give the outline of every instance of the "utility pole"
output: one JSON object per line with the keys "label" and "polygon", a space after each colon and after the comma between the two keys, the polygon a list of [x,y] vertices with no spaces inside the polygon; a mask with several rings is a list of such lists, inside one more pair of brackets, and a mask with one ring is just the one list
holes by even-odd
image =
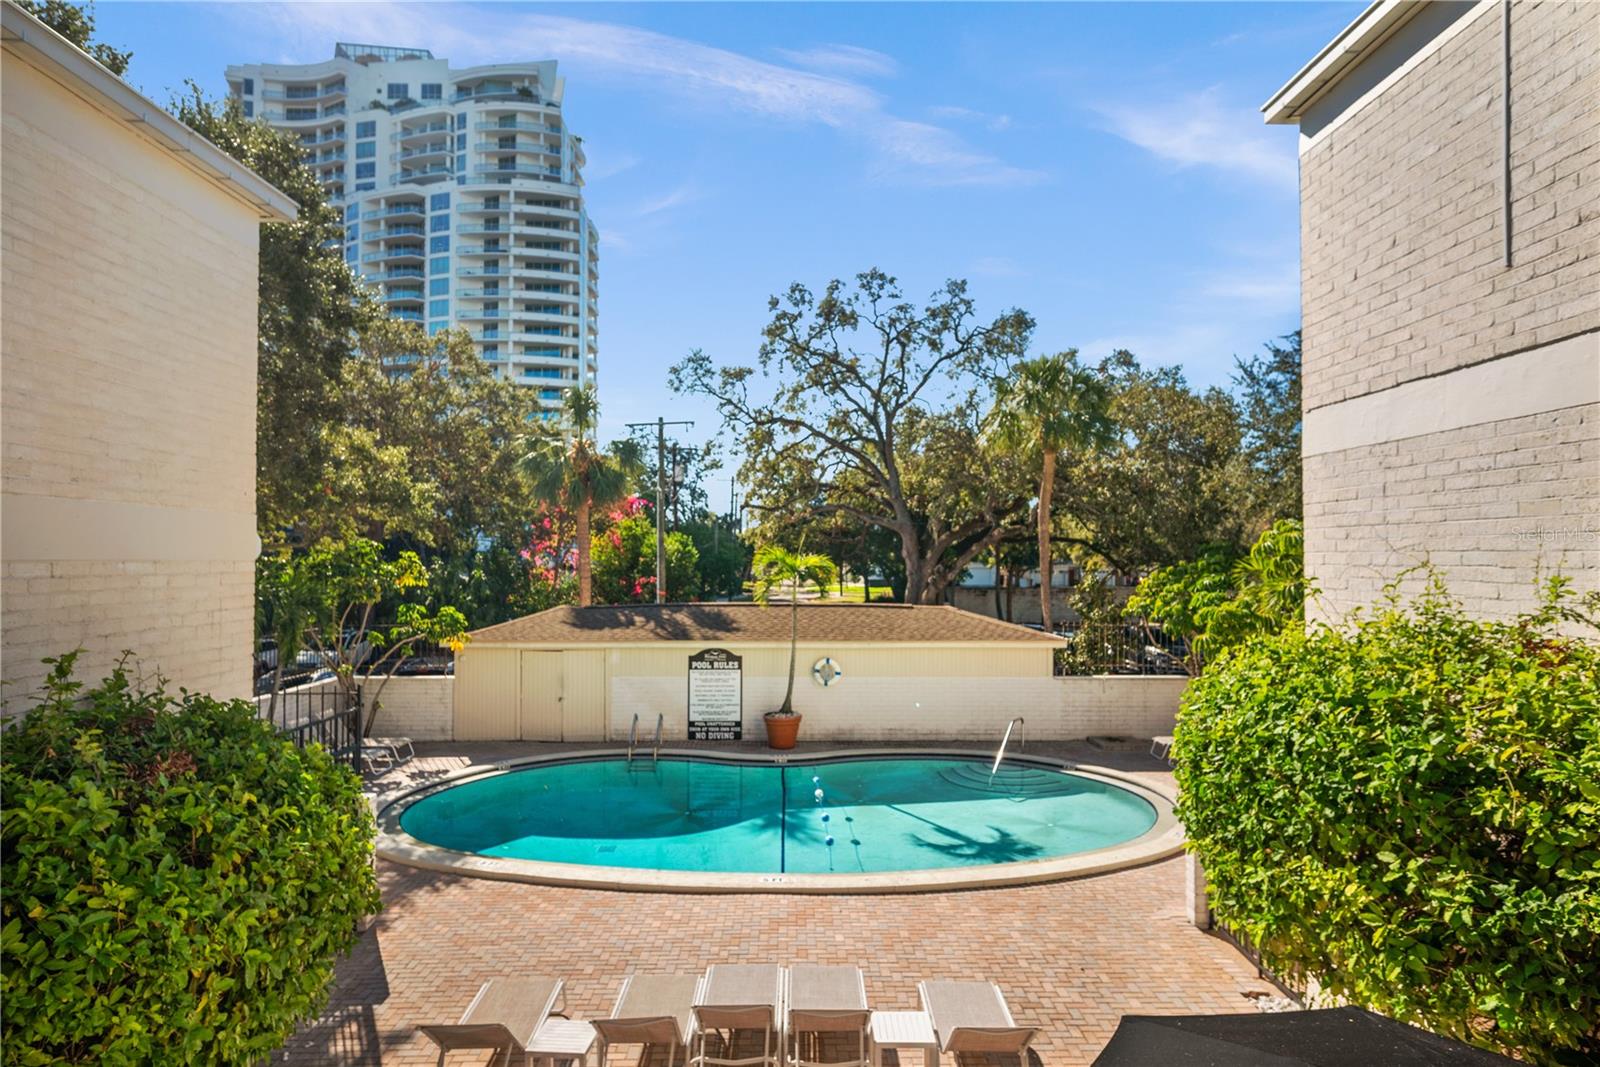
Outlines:
{"label": "utility pole", "polygon": [[[657,431],[657,498],[655,502],[656,536],[656,604],[665,602],[666,571],[665,554],[665,484],[666,478],[665,453],[665,427],[670,426],[694,427],[693,421],[680,421],[668,422],[659,416],[654,425]],[[628,429],[648,428],[651,423],[629,423]]]}
{"label": "utility pole", "polygon": [[[715,515],[709,503],[709,493],[708,496],[708,511],[713,519],[714,549],[720,550],[720,528],[724,520]],[[730,508],[726,518],[732,533],[735,511],[735,492],[736,484],[734,480],[730,479]]]}

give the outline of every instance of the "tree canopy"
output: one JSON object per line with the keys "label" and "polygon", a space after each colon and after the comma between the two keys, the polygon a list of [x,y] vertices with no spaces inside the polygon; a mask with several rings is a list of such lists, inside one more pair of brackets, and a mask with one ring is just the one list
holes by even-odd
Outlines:
{"label": "tree canopy", "polygon": [[79,5],[61,0],[17,0],[20,7],[89,55],[114,74],[120,76],[124,74],[132,58],[132,52],[118,49],[108,44],[93,41],[95,24],[92,1]]}
{"label": "tree canopy", "polygon": [[852,286],[835,279],[818,295],[799,282],[769,302],[770,317],[755,364],[719,366],[698,350],[672,368],[668,380],[676,392],[710,397],[745,453],[740,479],[752,489],[747,502],[762,520],[803,510],[843,513],[896,535],[905,570],[907,600],[934,603],[970,560],[992,543],[1001,527],[1026,508],[1027,495],[1012,465],[987,463],[979,444],[979,412],[989,383],[1025,351],[1033,320],[1016,309],[980,323],[964,282],[950,281],[920,308],[905,299],[894,279],[874,268],[857,276]]}
{"label": "tree canopy", "polygon": [[1117,438],[1109,448],[1073,456],[1059,467],[1057,490],[1064,529],[1060,540],[1079,554],[1096,556],[1124,573],[1136,574],[1148,568],[1193,558],[1206,546],[1220,544],[1243,547],[1245,522],[1241,506],[1241,429],[1237,404],[1223,389],[1191,390],[1178,367],[1144,368],[1133,354],[1121,350],[1101,362],[1097,369],[1110,395],[1108,410]]}
{"label": "tree canopy", "polygon": [[1237,359],[1234,379],[1241,409],[1244,457],[1248,467],[1246,502],[1252,531],[1259,531],[1279,519],[1300,519],[1302,512],[1301,423],[1301,334],[1299,330],[1264,345],[1265,352],[1247,359]]}
{"label": "tree canopy", "polygon": [[358,338],[386,319],[382,309],[358,282],[341,255],[345,231],[338,211],[327,202],[321,183],[303,164],[303,149],[294,137],[244,116],[238,100],[213,101],[192,81],[185,94],[173,101],[173,111],[184,123],[291,197],[300,208],[296,221],[263,224],[260,228],[257,399],[257,523],[264,543],[279,542],[312,506],[333,452],[324,428],[340,419],[342,370]]}

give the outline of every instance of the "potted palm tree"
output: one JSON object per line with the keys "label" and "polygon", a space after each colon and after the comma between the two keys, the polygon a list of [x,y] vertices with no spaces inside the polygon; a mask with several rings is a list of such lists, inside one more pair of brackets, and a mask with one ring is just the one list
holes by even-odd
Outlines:
{"label": "potted palm tree", "polygon": [[757,551],[753,563],[755,600],[764,605],[770,604],[774,592],[787,588],[790,594],[791,618],[791,643],[786,693],[781,708],[764,714],[769,747],[776,749],[791,749],[795,745],[802,716],[793,710],[793,695],[796,669],[799,595],[802,586],[813,586],[824,596],[838,571],[832,560],[823,555],[792,553],[777,545],[768,545]]}
{"label": "potted palm tree", "polygon": [[592,388],[578,387],[567,390],[562,400],[562,433],[532,433],[521,440],[522,454],[516,466],[531,479],[534,494],[548,504],[572,509],[576,516],[576,544],[579,607],[589,606],[592,598],[591,563],[591,519],[594,508],[608,509],[627,498],[631,482],[641,468],[636,444],[630,441],[615,442],[606,450],[599,449],[594,437],[598,414],[598,403]]}

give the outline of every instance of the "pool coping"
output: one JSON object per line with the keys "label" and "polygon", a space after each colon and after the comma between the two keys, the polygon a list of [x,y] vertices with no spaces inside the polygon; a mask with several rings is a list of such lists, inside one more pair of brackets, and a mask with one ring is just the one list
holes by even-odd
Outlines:
{"label": "pool coping", "polygon": [[[888,894],[1013,886],[1086,877],[1153,863],[1181,853],[1185,836],[1172,808],[1176,799],[1168,791],[1110,768],[1041,756],[1007,756],[1006,763],[1037,766],[1104,781],[1134,793],[1155,807],[1156,821],[1148,831],[1125,843],[1048,859],[965,867],[850,874],[799,874],[712,872],[615,867],[483,856],[430,845],[404,832],[399,814],[411,803],[469,780],[491,777],[539,765],[614,759],[627,754],[626,748],[605,747],[525,757],[470,766],[384,800],[377,812],[376,856],[406,866],[471,877],[578,888],[646,892],[822,894]],[[876,758],[955,757],[971,760],[979,756],[970,749],[907,748],[856,748],[780,756],[756,753],[718,753],[695,749],[661,749],[660,756],[713,762],[800,765],[829,760]]]}

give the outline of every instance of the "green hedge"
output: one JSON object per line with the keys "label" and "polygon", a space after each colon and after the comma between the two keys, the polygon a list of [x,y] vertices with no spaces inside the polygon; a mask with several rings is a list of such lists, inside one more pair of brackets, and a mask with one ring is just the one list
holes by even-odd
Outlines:
{"label": "green hedge", "polygon": [[1179,814],[1209,878],[1215,914],[1262,945],[1269,962],[1303,967],[1333,993],[1397,1018],[1543,1063],[1595,1062],[1600,1046],[1600,649],[1556,634],[1556,609],[1516,623],[1483,622],[1465,616],[1437,586],[1408,608],[1391,602],[1346,629],[1290,630],[1237,647],[1189,687],[1180,715],[1174,752],[1181,795]]}
{"label": "green hedge", "polygon": [[357,923],[379,907],[371,854],[374,824],[357,777],[318,748],[299,752],[256,717],[251,704],[141,688],[121,669],[87,692],[71,679],[73,655],[57,660],[44,703],[5,731],[0,836],[4,868],[0,964],[5,1064],[254,1064],[324,1005],[334,958],[355,944]]}

